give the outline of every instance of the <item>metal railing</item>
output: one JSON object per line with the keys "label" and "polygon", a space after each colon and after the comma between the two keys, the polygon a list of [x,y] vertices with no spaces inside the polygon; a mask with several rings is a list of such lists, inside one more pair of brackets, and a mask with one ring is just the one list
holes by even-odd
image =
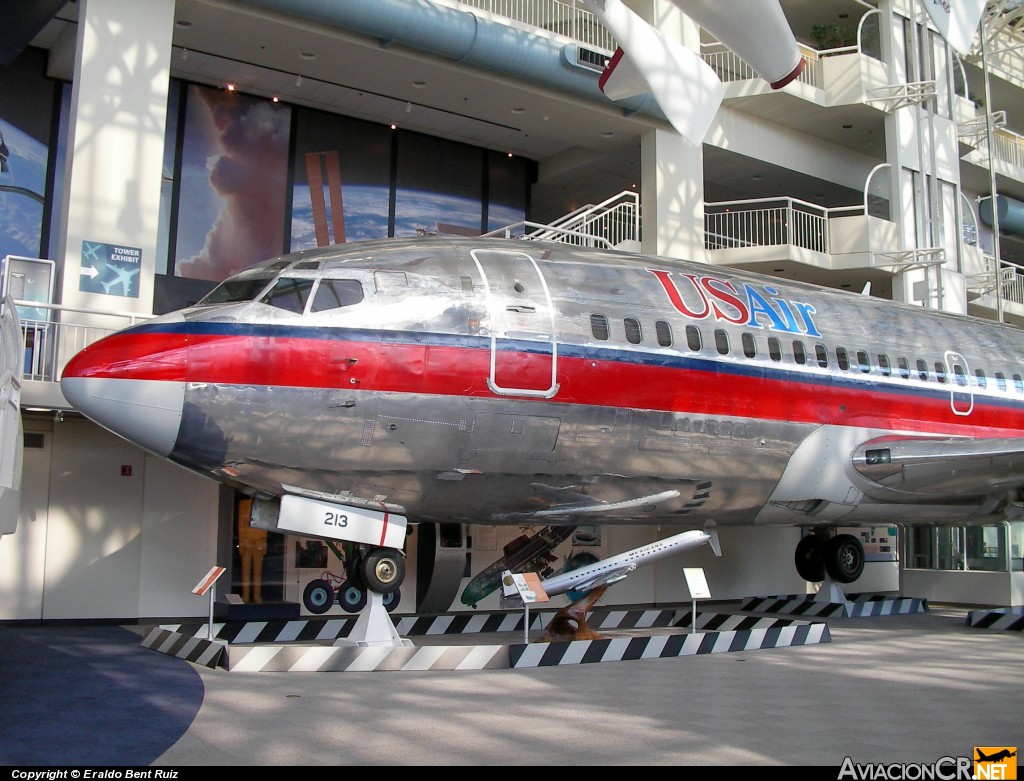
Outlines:
{"label": "metal railing", "polygon": [[[999,287],[1003,301],[1024,306],[1024,268],[1009,262],[1001,261],[999,265]],[[978,294],[985,294],[993,292],[997,285],[996,265],[994,256],[985,254],[982,259],[984,264],[984,270],[980,273],[967,278],[968,289]]]}
{"label": "metal railing", "polygon": [[[1024,136],[1018,134],[1003,128],[999,128],[993,134],[993,149],[995,159],[1019,169],[1024,169]],[[982,138],[978,145],[979,149],[987,150],[987,139]]]}
{"label": "metal railing", "polygon": [[77,352],[105,336],[141,321],[152,318],[147,315],[73,307],[25,301],[15,301],[19,313],[24,354],[23,381],[59,382],[64,367]]}
{"label": "metal railing", "polygon": [[[723,83],[748,80],[761,79],[760,75],[737,54],[720,43],[701,44],[701,57],[715,72]],[[822,88],[823,81],[818,63],[819,58],[842,53],[852,53],[858,51],[856,46],[824,52],[820,52],[801,46],[801,56],[804,61],[804,67],[797,80],[812,87]]]}
{"label": "metal railing", "polygon": [[822,253],[830,253],[829,219],[834,216],[864,214],[864,206],[828,208],[791,198],[777,198],[711,203],[705,204],[705,245],[708,250],[728,249],[745,247],[791,245]]}
{"label": "metal railing", "polygon": [[638,194],[631,191],[624,191],[598,204],[581,207],[553,223],[544,225],[538,223],[520,222],[489,232],[485,236],[518,237],[533,240],[549,240],[581,246],[617,247],[627,242],[640,242],[640,211]]}
{"label": "metal railing", "polygon": [[486,14],[505,18],[539,30],[546,30],[557,35],[571,39],[585,46],[609,53],[614,52],[617,46],[611,33],[603,27],[597,17],[578,0],[451,0],[450,4],[470,7]]}

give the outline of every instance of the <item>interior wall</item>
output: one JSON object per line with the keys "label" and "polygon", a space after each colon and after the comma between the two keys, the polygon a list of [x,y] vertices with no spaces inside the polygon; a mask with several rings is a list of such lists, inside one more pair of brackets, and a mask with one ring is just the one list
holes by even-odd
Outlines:
{"label": "interior wall", "polygon": [[[146,454],[145,463],[138,611],[139,617],[170,617],[207,616],[209,611],[209,596],[196,596],[192,590],[214,565],[227,566],[228,562],[219,559],[217,553],[219,498],[219,485],[213,481],[191,473],[175,464]],[[218,583],[218,594],[223,586]]]}
{"label": "interior wall", "polygon": [[23,421],[26,433],[42,435],[41,446],[24,448],[21,506],[17,527],[14,533],[0,537],[0,620],[38,620],[42,615],[48,519],[48,498],[50,486],[50,465],[52,449],[52,418],[46,421],[27,416]]}

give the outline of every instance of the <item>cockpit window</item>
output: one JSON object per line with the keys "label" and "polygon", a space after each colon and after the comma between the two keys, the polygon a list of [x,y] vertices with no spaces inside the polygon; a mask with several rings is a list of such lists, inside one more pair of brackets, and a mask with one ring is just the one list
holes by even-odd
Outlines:
{"label": "cockpit window", "polygon": [[259,300],[263,303],[295,313],[301,314],[304,310],[315,280],[304,278],[280,278],[270,290]]}
{"label": "cockpit window", "polygon": [[348,279],[322,279],[319,284],[311,308],[311,312],[316,312],[353,305],[362,301],[364,296],[362,285],[358,280]]}
{"label": "cockpit window", "polygon": [[200,305],[246,302],[254,300],[259,293],[263,291],[273,278],[273,274],[240,278],[233,278],[226,280],[219,285],[200,301]]}

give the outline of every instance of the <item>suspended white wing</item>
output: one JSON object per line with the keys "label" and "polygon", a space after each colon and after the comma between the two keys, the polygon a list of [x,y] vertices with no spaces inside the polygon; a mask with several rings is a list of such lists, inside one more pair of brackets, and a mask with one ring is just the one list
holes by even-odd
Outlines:
{"label": "suspended white wing", "polygon": [[927,0],[920,0],[926,11],[940,33],[951,46],[962,56],[967,54],[971,49],[973,40],[978,29],[983,11],[987,0]]}
{"label": "suspended white wing", "polygon": [[694,52],[682,45],[668,39],[618,0],[583,0],[614,36],[620,47],[608,65],[599,82],[603,93],[614,101],[650,92],[667,119],[680,134],[693,144],[701,144],[724,96],[724,87],[714,71]]}

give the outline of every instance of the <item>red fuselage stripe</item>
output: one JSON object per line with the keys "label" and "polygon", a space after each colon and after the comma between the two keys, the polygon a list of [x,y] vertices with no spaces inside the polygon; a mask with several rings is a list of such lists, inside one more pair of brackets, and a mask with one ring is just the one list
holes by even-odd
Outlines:
{"label": "red fuselage stripe", "polygon": [[[821,382],[815,382],[811,371],[800,373],[800,379],[789,380],[757,373],[755,362],[707,362],[708,369],[686,369],[649,363],[560,355],[557,360],[558,393],[549,401],[556,403],[658,410],[687,415],[732,417],[988,437],[1019,436],[1024,429],[1024,400],[1009,395],[997,406],[976,395],[974,411],[968,416],[956,416],[951,409],[951,385],[935,385],[930,393],[898,378],[890,380],[892,392],[875,376],[870,390],[853,370],[842,376],[820,374]],[[390,343],[253,336],[188,335],[140,334],[126,334],[123,339],[110,338],[87,350],[68,366],[73,376],[360,391],[479,397],[495,397],[487,382],[490,372],[490,353],[487,349],[431,344]],[[502,388],[543,389],[550,385],[551,357],[539,353],[498,353],[497,384]]]}

